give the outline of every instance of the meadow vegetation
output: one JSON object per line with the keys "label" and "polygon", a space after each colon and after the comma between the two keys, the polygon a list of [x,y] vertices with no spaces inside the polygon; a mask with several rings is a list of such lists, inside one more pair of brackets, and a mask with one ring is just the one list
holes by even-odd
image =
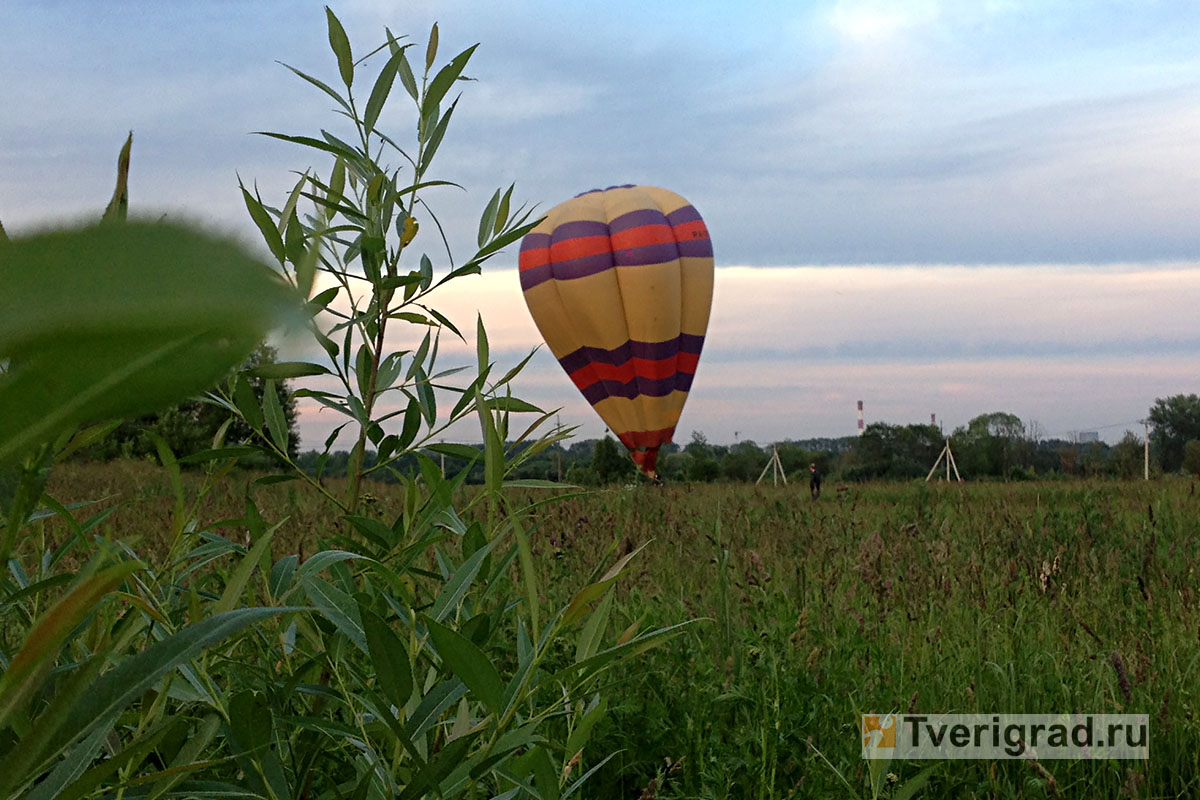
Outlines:
{"label": "meadow vegetation", "polygon": [[[442,369],[437,357],[439,337],[463,334],[436,310],[436,287],[472,274],[536,222],[508,187],[486,201],[470,257],[459,264],[422,198],[449,182],[430,173],[474,47],[440,64],[436,25],[422,49],[388,31],[378,47],[356,58],[339,19],[326,10],[335,80],[293,71],[339,109],[335,131],[266,134],[321,159],[277,205],[242,186],[242,198],[275,264],[187,224],[126,220],[129,141],[121,152],[117,190],[101,225],[0,240],[0,272],[8,292],[0,341],[0,798],[376,798],[759,797],[1193,797],[1200,789],[1196,685],[1200,672],[1200,625],[1195,570],[1200,542],[1195,485],[1173,477],[1145,483],[832,483],[816,502],[802,489],[729,483],[575,491],[526,471],[570,434],[516,395],[521,365],[500,374],[478,323],[472,369]],[[858,712],[871,711],[1147,712],[1153,717],[1150,762],[889,764],[890,775],[859,760]],[[158,430],[144,430],[151,456],[100,463],[72,460],[135,418],[185,403],[197,394],[226,417],[202,443],[176,452]],[[302,464],[279,384],[316,378],[298,393],[342,416],[351,447],[336,478],[325,474],[336,438]],[[286,324],[309,331],[320,360],[246,364],[269,328]],[[411,101],[411,143],[378,128],[396,84]],[[445,426],[469,417],[479,421],[479,446],[438,443]]]}
{"label": "meadow vegetation", "polygon": [[[1145,484],[1107,481],[951,485],[880,483],[834,485],[815,503],[804,489],[733,484],[597,490],[541,506],[529,516],[530,541],[544,602],[553,607],[605,564],[644,545],[608,602],[611,630],[652,629],[691,619],[699,621],[669,641],[609,675],[583,764],[614,754],[587,785],[586,797],[630,798],[655,782],[658,797],[874,796],[890,796],[919,774],[924,797],[1189,797],[1200,791],[1200,693],[1200,601],[1195,574],[1200,558],[1200,500],[1191,481],[1166,479]],[[869,711],[910,713],[1065,712],[1150,714],[1150,762],[967,762],[892,764],[875,776],[860,758],[856,715]],[[120,462],[110,465],[67,465],[52,487],[64,498],[111,496],[118,509],[103,523],[149,554],[160,551],[175,501],[170,481],[149,462]],[[204,500],[212,517],[237,518],[250,488],[265,519],[282,521],[272,545],[280,552],[311,554],[339,530],[339,520],[317,494],[294,483],[254,487],[255,475],[232,474]],[[371,484],[368,516],[384,521],[405,496],[395,485]],[[52,539],[68,536],[66,526],[48,519],[45,530]],[[565,642],[553,657],[570,661],[575,643]],[[184,476],[188,493],[200,490],[201,478]],[[889,793],[887,771],[900,780]],[[480,489],[462,486],[463,501]]]}

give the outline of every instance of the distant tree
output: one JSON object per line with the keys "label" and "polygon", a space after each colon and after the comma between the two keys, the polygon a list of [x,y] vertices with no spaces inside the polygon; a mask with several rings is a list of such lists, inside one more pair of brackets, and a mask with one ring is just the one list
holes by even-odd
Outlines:
{"label": "distant tree", "polygon": [[1109,462],[1108,453],[1108,447],[1102,442],[1092,442],[1083,450],[1080,461],[1084,475],[1088,477],[1101,477],[1112,474],[1112,466]]}
{"label": "distant tree", "polygon": [[567,483],[573,484],[579,486],[595,486],[601,483],[594,469],[589,464],[577,463],[571,466],[567,471],[564,478]]}
{"label": "distant tree", "polygon": [[716,453],[716,448],[709,444],[704,434],[699,431],[693,431],[690,443],[684,448],[684,452],[691,457],[688,467],[686,479],[690,481],[709,482],[716,480],[721,475],[721,465]]}
{"label": "distant tree", "polygon": [[691,455],[685,452],[675,451],[664,455],[660,452],[658,467],[659,474],[666,481],[672,483],[685,481],[689,479],[693,460]]}
{"label": "distant tree", "polygon": [[1078,459],[1078,448],[1076,444],[1063,442],[1058,445],[1056,450],[1059,461],[1059,468],[1062,473],[1073,476],[1076,472]]}
{"label": "distant tree", "polygon": [[769,457],[769,451],[765,452],[752,441],[747,440],[739,443],[729,449],[722,460],[721,471],[724,477],[732,481],[751,482],[755,480],[761,472]]}
{"label": "distant tree", "polygon": [[[83,457],[95,460],[109,460],[115,458],[137,458],[156,453],[155,436],[160,437],[180,456],[210,448],[219,429],[231,416],[226,410],[203,399],[196,398],[154,414],[123,422],[103,441],[83,452]],[[299,436],[296,419],[296,404],[286,381],[275,381],[275,387],[289,430],[289,448],[293,456],[298,454]],[[278,355],[275,348],[263,343],[247,357],[238,371],[252,370],[277,361]],[[235,418],[226,431],[224,441],[227,446],[250,442],[255,434],[240,418]],[[267,379],[252,376],[247,379],[260,404],[266,390]]]}
{"label": "distant tree", "polygon": [[943,442],[940,430],[930,425],[894,425],[886,423],[872,423],[863,431],[851,452],[843,473],[847,480],[890,479],[908,479],[925,475],[936,459]]}
{"label": "distant tree", "polygon": [[1137,435],[1131,431],[1126,431],[1121,440],[1109,451],[1109,460],[1112,473],[1119,477],[1126,479],[1133,479],[1141,477],[1144,471],[1144,445]]}
{"label": "distant tree", "polygon": [[1014,467],[1018,465],[1018,452],[1025,437],[1025,425],[1016,415],[1005,412],[992,412],[974,417],[966,426],[956,429],[951,438],[952,446],[958,466],[964,475],[981,476],[1008,477]]}
{"label": "distant tree", "polygon": [[633,476],[636,470],[635,466],[624,449],[615,439],[607,435],[596,443],[592,459],[591,467],[601,484],[613,483]]}
{"label": "distant tree", "polygon": [[1195,394],[1184,395],[1180,394],[1164,398],[1157,398],[1149,413],[1149,419],[1153,427],[1151,438],[1152,445],[1157,452],[1164,472],[1177,472],[1183,465],[1185,446],[1189,440],[1200,440],[1200,397]]}
{"label": "distant tree", "polygon": [[1200,476],[1200,440],[1192,439],[1185,443],[1184,454],[1182,466],[1184,471],[1188,474],[1194,476]]}

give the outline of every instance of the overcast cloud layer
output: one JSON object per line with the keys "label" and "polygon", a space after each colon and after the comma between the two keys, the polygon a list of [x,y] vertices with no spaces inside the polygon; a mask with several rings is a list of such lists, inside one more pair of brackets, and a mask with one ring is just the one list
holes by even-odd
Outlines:
{"label": "overcast cloud layer", "polygon": [[[469,189],[430,197],[458,251],[466,251],[479,212],[495,187],[516,181],[518,196],[545,208],[588,188],[631,181],[666,185],[691,199],[708,221],[721,270],[711,336],[682,426],[703,429],[719,440],[850,432],[853,401],[865,394],[869,417],[910,422],[1006,409],[1064,431],[1139,418],[1157,395],[1197,389],[1196,267],[1200,244],[1200,6],[1186,2],[911,2],[715,3],[393,2],[334,3],[360,53],[375,43],[386,25],[423,43],[431,22],[440,20],[443,57],[481,41],[443,153],[441,174]],[[0,220],[14,234],[54,220],[98,213],[111,192],[115,154],[128,129],[135,133],[131,207],[193,218],[253,237],[236,190],[236,174],[277,198],[295,171],[316,165],[306,152],[249,133],[258,129],[308,134],[338,124],[321,95],[273,62],[282,60],[336,82],[320,3],[201,1],[187,3],[8,0],[0,72]],[[570,408],[571,422],[594,425],[569,383],[542,363],[528,384],[548,405]],[[510,346],[526,346],[532,329],[519,303],[484,312],[496,330],[525,330]],[[398,102],[383,122],[403,136],[411,123]],[[497,269],[514,265],[512,252],[495,260]],[[733,409],[753,407],[744,423]]]}

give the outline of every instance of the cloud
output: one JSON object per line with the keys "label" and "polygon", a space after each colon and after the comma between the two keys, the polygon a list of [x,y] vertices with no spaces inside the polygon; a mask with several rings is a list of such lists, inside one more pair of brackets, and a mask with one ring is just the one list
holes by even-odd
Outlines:
{"label": "cloud", "polygon": [[[1142,416],[1156,397],[1191,389],[1200,355],[1193,310],[1200,306],[1200,263],[1182,263],[1148,268],[1138,265],[1096,267],[1016,266],[718,268],[713,313],[698,375],[682,423],[724,442],[736,429],[763,439],[847,433],[856,399],[867,399],[873,420],[922,421],[933,411],[953,426],[987,410],[1006,409],[1037,420],[1050,431],[1080,429]],[[445,367],[474,364],[474,317],[480,313],[488,330],[491,355],[505,371],[542,343],[525,307],[515,270],[496,269],[446,285],[432,302],[464,331],[466,343],[446,334],[439,350]],[[547,408],[562,408],[563,424],[580,425],[587,436],[601,432],[600,424],[544,346],[513,385],[519,396]],[[322,439],[335,417],[310,405],[304,415],[306,446]],[[413,349],[424,330],[394,326],[389,348]],[[471,438],[475,429],[468,424],[451,433]]]}

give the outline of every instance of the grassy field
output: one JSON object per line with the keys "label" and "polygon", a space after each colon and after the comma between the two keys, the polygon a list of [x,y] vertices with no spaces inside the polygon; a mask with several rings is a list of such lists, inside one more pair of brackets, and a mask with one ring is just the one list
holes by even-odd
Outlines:
{"label": "grassy field", "polygon": [[[984,713],[1148,713],[1152,724],[1149,762],[942,762],[927,775],[920,797],[1191,797],[1200,795],[1200,586],[1200,502],[1193,483],[1178,480],[1148,483],[876,484],[829,487],[816,503],[800,488],[711,485],[602,490],[548,504],[539,511],[533,540],[547,602],[564,602],[598,564],[646,544],[619,585],[611,629],[698,620],[682,634],[620,671],[610,687],[608,717],[598,726],[585,763],[616,752],[583,790],[588,797],[871,797],[871,776],[859,754],[859,712]],[[167,476],[152,464],[121,463],[106,465],[65,465],[50,490],[62,502],[99,499],[120,506],[104,524],[112,536],[133,541],[140,552],[151,554],[170,525],[174,500]],[[297,483],[255,488],[264,518],[285,521],[275,541],[303,555],[340,528],[323,503]],[[234,477],[204,498],[202,518],[215,522],[241,516],[248,479]],[[897,796],[926,763],[890,764],[883,796]],[[371,505],[382,518],[400,501],[378,485]]]}

